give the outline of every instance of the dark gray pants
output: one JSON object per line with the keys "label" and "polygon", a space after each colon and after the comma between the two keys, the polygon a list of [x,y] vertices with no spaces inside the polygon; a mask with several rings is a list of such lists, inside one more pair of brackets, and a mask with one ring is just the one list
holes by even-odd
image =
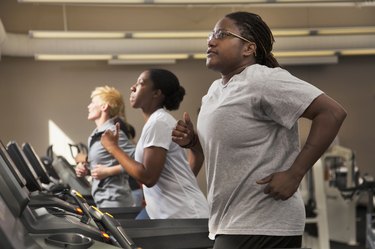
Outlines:
{"label": "dark gray pants", "polygon": [[302,236],[275,236],[253,235],[220,235],[216,236],[214,245],[213,249],[258,249],[279,248],[301,248],[302,240]]}

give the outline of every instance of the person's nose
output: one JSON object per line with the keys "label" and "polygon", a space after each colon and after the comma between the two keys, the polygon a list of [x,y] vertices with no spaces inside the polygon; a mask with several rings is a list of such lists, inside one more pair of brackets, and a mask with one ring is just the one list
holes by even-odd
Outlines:
{"label": "person's nose", "polygon": [[131,92],[135,92],[136,91],[136,87],[135,84],[130,87]]}
{"label": "person's nose", "polygon": [[208,47],[212,47],[215,46],[216,43],[216,39],[214,38],[208,38],[207,41],[207,45]]}

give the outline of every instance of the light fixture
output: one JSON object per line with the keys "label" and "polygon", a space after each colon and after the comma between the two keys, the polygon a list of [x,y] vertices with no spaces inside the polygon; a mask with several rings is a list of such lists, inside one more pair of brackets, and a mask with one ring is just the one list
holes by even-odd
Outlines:
{"label": "light fixture", "polygon": [[120,54],[114,57],[116,58],[109,61],[108,60],[108,64],[113,65],[137,65],[158,64],[172,64],[176,63],[176,60],[188,59],[191,56],[188,54],[181,53],[177,54]]}
{"label": "light fixture", "polygon": [[108,63],[110,65],[150,65],[171,64],[175,64],[176,62],[176,60],[172,59],[144,59],[138,60],[134,59],[130,60],[126,60],[122,59],[123,60],[115,59],[111,59],[113,60],[109,60]]}
{"label": "light fixture", "polygon": [[207,38],[209,33],[208,31],[188,31],[172,32],[168,32],[164,31],[166,32],[136,32],[130,33],[128,37],[134,38],[137,39],[175,39],[184,38],[186,39],[191,38]]}
{"label": "light fixture", "polygon": [[207,54],[205,53],[195,53],[197,54],[193,54],[192,57],[194,59],[206,59],[207,58]]}
{"label": "light fixture", "polygon": [[[32,38],[40,38],[63,39],[206,39],[208,35],[209,31],[158,31],[160,32],[152,31],[148,32],[144,31],[140,32],[110,31],[51,31],[31,30],[28,35]],[[368,26],[364,27],[343,27],[321,28],[299,29],[272,29],[272,32],[275,37],[291,37],[298,36],[321,35],[352,35],[371,34],[375,34],[375,26]]]}
{"label": "light fixture", "polygon": [[176,39],[203,38],[207,38],[209,31],[163,31],[157,32],[153,31],[149,32],[133,32],[111,31],[108,32],[104,31],[50,31],[34,30],[29,31],[29,36],[32,38],[40,38],[63,39],[120,39],[124,38],[143,39]]}
{"label": "light fixture", "polygon": [[111,4],[138,5],[201,5],[199,6],[208,5],[208,6],[215,5],[228,5],[232,6],[236,5],[271,6],[273,5],[288,6],[351,6],[360,7],[375,6],[375,2],[371,0],[18,0],[18,2],[25,3],[30,3],[63,4],[96,4],[111,5]]}
{"label": "light fixture", "polygon": [[31,30],[28,35],[32,38],[53,38],[60,39],[58,38],[67,39],[117,39],[126,37],[124,32],[101,32],[79,31],[35,31]]}
{"label": "light fixture", "polygon": [[34,56],[35,60],[55,61],[67,61],[82,60],[86,61],[93,60],[108,60],[112,59],[113,55],[101,54],[78,54],[72,55],[74,54],[69,55],[65,54],[37,54],[35,55]]}
{"label": "light fixture", "polygon": [[[273,52],[274,56],[279,59],[280,58],[289,58],[308,57],[319,57],[334,56],[338,53],[334,50],[318,50],[312,51],[306,50],[308,51],[277,51]],[[207,54],[200,53],[192,54],[192,58],[197,59],[206,59],[207,55]]]}
{"label": "light fixture", "polygon": [[332,50],[314,50],[312,51],[276,51],[273,53],[275,57],[281,58],[286,57],[309,57],[332,56],[336,54],[336,51]]}
{"label": "light fixture", "polygon": [[90,4],[94,3],[95,4],[224,4],[247,3],[267,3],[267,0],[18,0],[18,2],[31,3],[71,3]]}
{"label": "light fixture", "polygon": [[346,56],[357,55],[375,55],[375,49],[373,48],[370,48],[366,49],[344,49],[340,51],[339,50],[340,55]]}
{"label": "light fixture", "polygon": [[298,36],[307,36],[311,34],[312,33],[310,29],[272,29],[272,33],[274,37],[281,37]]}
{"label": "light fixture", "polygon": [[184,5],[189,6],[194,5],[207,6],[211,7],[213,5],[222,6],[228,5],[233,6],[237,5],[241,6],[245,5],[262,6],[271,6],[275,5],[284,6],[294,7],[305,6],[347,6],[362,7],[375,6],[375,1],[369,0],[17,0],[22,3],[59,4],[95,4],[110,5],[114,4],[133,5]]}
{"label": "light fixture", "polygon": [[18,2],[25,3],[80,3],[85,4],[98,3],[107,4],[105,3],[112,4],[116,3],[127,4],[141,4],[145,3],[145,0],[18,0]]}
{"label": "light fixture", "polygon": [[[231,4],[240,3],[265,3],[268,1],[266,0],[234,0],[230,1],[226,0],[155,0],[151,1],[154,3],[167,4],[213,4],[211,3],[220,4],[226,4],[233,3]],[[145,0],[146,3],[147,0]]]}
{"label": "light fixture", "polygon": [[[322,0],[281,0],[277,0],[277,2],[288,2],[286,3],[296,2],[307,3],[322,2]],[[325,1],[323,0],[325,2],[329,2],[333,3],[338,2],[354,2],[351,0],[325,0]]]}
{"label": "light fixture", "polygon": [[[171,64],[176,62],[176,60],[182,60],[191,58],[194,59],[206,59],[207,54],[203,53],[195,53],[193,54],[183,53],[177,54],[121,54],[117,55],[101,54],[79,54],[75,55],[59,54],[37,54],[34,56],[35,60],[61,61],[78,60],[106,60],[110,65],[123,64]],[[375,48],[368,48],[366,49],[351,49],[329,50],[317,50],[313,51],[309,50],[303,51],[275,51],[274,55],[278,60],[286,62],[296,61],[296,64],[336,63],[337,56],[375,55]]]}
{"label": "light fixture", "polygon": [[[336,53],[336,51],[324,51],[326,52],[318,51],[301,51],[297,54],[293,52],[283,52],[282,56],[276,52],[274,54],[278,61],[280,65],[304,65],[325,64],[334,64],[338,63],[338,57]],[[193,53],[192,58],[197,59],[206,59],[207,54],[194,54]]]}
{"label": "light fixture", "polygon": [[373,26],[364,26],[362,27],[345,27],[325,28],[320,28],[315,31],[317,35],[350,35],[369,34],[375,34],[375,27]]}
{"label": "light fixture", "polygon": [[181,53],[182,54],[123,54],[117,55],[117,59],[120,60],[160,60],[160,59],[164,60],[168,60],[187,59],[189,58],[189,54],[185,54]]}

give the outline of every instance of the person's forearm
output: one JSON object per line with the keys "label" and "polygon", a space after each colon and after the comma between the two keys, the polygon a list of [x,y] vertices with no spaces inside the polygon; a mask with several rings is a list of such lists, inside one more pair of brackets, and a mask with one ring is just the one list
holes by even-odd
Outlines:
{"label": "person's forearm", "polygon": [[107,170],[109,171],[109,175],[112,176],[118,175],[122,173],[124,170],[122,166],[121,165],[120,163],[119,165],[111,166],[113,167],[108,167]]}
{"label": "person's forearm", "polygon": [[112,147],[107,151],[110,153],[117,159],[120,164],[120,166],[124,168],[126,172],[136,180],[143,184],[147,185],[151,185],[148,182],[151,178],[144,165],[134,160],[125,153],[118,145]]}
{"label": "person's forearm", "polygon": [[123,168],[124,168],[126,172],[134,177],[133,175],[137,175],[139,170],[138,167],[139,169],[138,163],[136,162],[125,153],[120,147],[116,145],[117,146],[113,146],[108,152],[112,154],[118,161]]}
{"label": "person's forearm", "polygon": [[196,144],[192,147],[189,150],[188,154],[188,158],[189,164],[195,176],[197,176],[202,166],[204,161],[204,157],[203,150],[199,141],[199,139]]}

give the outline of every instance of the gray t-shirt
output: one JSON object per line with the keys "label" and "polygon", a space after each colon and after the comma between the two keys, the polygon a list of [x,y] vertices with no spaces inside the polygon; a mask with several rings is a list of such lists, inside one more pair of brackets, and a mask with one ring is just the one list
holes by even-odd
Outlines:
{"label": "gray t-shirt", "polygon": [[[131,190],[128,181],[128,175],[124,170],[122,173],[114,176],[111,176],[101,180],[97,180],[93,179],[91,192],[97,206],[101,208],[108,207],[126,207],[133,206],[134,202],[131,194]],[[100,127],[93,131],[88,140],[89,151],[88,156],[90,170],[98,164],[110,167],[117,165],[120,163],[109,153],[106,150],[102,145],[100,141],[101,134],[108,129],[115,130],[114,119],[109,119]],[[121,129],[119,132],[119,139],[118,143],[121,149],[131,157],[134,158],[135,147]]]}
{"label": "gray t-shirt", "polygon": [[231,234],[285,236],[301,235],[304,231],[305,217],[304,204],[299,192],[295,193],[292,197],[285,201],[277,201],[263,193],[264,185],[258,185],[256,181],[265,177],[272,173],[288,169],[294,161],[299,151],[298,119],[315,98],[322,94],[321,90],[293,76],[285,70],[278,68],[270,68],[256,64],[248,67],[239,74],[232,77],[228,84],[223,85],[221,79],[215,81],[203,98],[197,126],[198,134],[204,150],[206,171],[208,184],[208,199],[210,207],[209,228],[211,238],[218,234]]}

